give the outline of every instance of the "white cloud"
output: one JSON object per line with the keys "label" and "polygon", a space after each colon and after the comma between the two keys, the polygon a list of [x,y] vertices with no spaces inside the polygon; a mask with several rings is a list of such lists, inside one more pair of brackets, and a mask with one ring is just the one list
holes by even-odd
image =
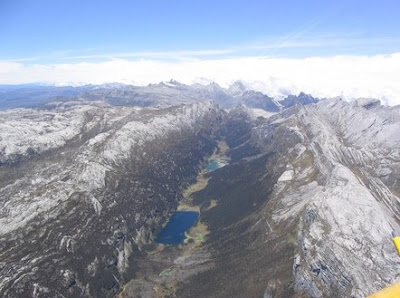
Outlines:
{"label": "white cloud", "polygon": [[400,52],[389,55],[361,56],[346,56],[299,58],[280,58],[254,57],[184,60],[169,62],[157,60],[138,60],[132,61],[120,59],[116,59],[100,62],[69,63],[48,65],[42,64],[29,65],[15,62],[0,62],[0,84],[15,84],[36,82],[62,84],[97,84],[109,82],[131,83],[141,85],[174,79],[186,83],[213,81],[225,87],[237,80],[242,80],[250,84],[256,89],[273,96],[282,96],[289,93],[296,93],[303,91],[321,97],[343,96],[348,98],[359,97],[376,97],[391,105],[400,104]]}

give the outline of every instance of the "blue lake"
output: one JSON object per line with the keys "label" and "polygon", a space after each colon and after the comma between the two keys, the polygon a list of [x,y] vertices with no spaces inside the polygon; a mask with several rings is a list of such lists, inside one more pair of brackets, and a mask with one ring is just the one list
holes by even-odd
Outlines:
{"label": "blue lake", "polygon": [[208,172],[211,172],[216,170],[221,167],[220,166],[219,162],[216,160],[213,160],[209,161],[206,167],[206,171]]}
{"label": "blue lake", "polygon": [[177,211],[172,215],[170,219],[166,225],[156,238],[156,242],[158,243],[174,245],[179,244],[184,242],[185,236],[185,232],[189,230],[196,222],[199,216],[199,213],[195,211]]}

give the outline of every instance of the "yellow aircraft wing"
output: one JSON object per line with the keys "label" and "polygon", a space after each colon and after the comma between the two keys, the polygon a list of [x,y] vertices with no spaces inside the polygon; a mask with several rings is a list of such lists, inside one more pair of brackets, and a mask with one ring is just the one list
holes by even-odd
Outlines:
{"label": "yellow aircraft wing", "polygon": [[369,296],[367,297],[370,298],[400,298],[400,282],[398,283],[397,283],[385,288],[382,290],[376,293]]}

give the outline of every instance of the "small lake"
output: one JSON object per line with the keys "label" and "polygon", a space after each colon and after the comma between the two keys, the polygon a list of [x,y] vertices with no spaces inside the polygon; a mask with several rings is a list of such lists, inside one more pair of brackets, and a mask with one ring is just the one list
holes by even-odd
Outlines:
{"label": "small lake", "polygon": [[176,211],[171,217],[166,225],[156,238],[156,242],[164,244],[176,245],[182,243],[185,239],[185,234],[196,222],[199,216],[199,213],[195,211]]}
{"label": "small lake", "polygon": [[206,171],[209,172],[215,171],[216,170],[226,165],[226,163],[216,159],[214,159],[209,161],[206,167]]}

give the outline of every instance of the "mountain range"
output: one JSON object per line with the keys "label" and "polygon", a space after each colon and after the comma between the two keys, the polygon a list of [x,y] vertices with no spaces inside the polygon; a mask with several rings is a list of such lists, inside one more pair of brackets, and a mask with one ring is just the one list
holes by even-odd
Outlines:
{"label": "mountain range", "polygon": [[0,109],[5,109],[23,107],[40,107],[48,103],[58,101],[71,101],[75,100],[86,101],[104,101],[112,105],[134,106],[147,107],[155,107],[160,108],[184,104],[208,101],[213,101],[218,104],[223,108],[231,108],[239,104],[243,104],[252,108],[257,108],[272,112],[277,112],[283,107],[287,108],[298,103],[303,104],[315,103],[318,99],[300,92],[298,96],[290,95],[281,102],[283,105],[278,101],[260,92],[254,91],[246,87],[242,82],[238,81],[233,84],[227,89],[221,87],[215,83],[211,83],[207,85],[196,84],[192,85],[186,85],[172,80],[168,82],[162,82],[158,84],[151,84],[147,86],[140,86],[126,85],[117,83],[98,85],[86,85],[78,87],[66,86],[62,87],[30,84],[26,85],[8,85],[0,86]]}
{"label": "mountain range", "polygon": [[[0,94],[0,296],[11,297],[365,297],[399,280],[400,259],[392,242],[392,233],[400,233],[400,106],[383,106],[378,99],[359,99],[349,102],[340,98],[318,99],[306,94],[290,95],[279,101],[236,82],[227,90],[214,83],[207,85],[185,85],[175,81],[140,87],[117,84],[75,87],[31,86],[1,86]],[[164,245],[156,241],[157,236],[176,210],[193,210],[199,213],[198,221],[186,236],[187,241],[178,245]],[[206,170],[210,160],[221,164],[216,170]]]}

